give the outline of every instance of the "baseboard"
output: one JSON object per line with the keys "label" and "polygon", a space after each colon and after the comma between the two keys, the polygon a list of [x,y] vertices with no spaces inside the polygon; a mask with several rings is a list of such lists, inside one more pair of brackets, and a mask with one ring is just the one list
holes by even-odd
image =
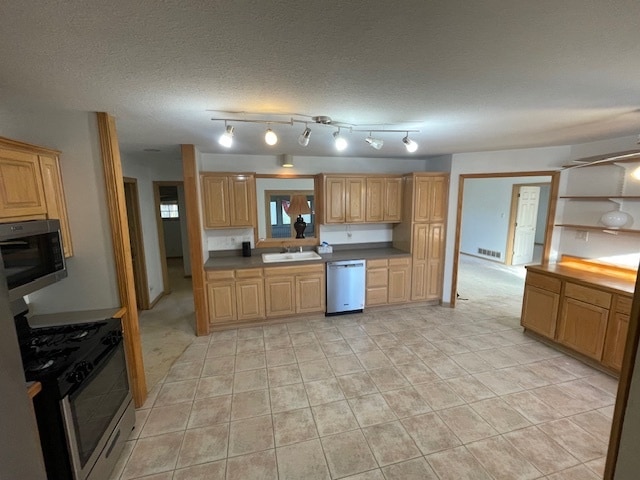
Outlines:
{"label": "baseboard", "polygon": [[165,292],[161,292],[150,304],[149,309],[153,309],[154,307],[165,294]]}

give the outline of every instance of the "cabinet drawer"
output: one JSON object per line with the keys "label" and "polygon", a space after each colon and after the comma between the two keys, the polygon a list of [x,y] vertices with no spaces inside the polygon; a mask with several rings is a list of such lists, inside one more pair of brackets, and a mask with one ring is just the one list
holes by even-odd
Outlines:
{"label": "cabinet drawer", "polygon": [[235,271],[235,279],[257,278],[261,278],[263,275],[263,268],[252,268],[250,269],[240,269]]}
{"label": "cabinet drawer", "polygon": [[401,258],[391,258],[388,260],[389,266],[405,266],[410,265],[410,257],[403,257]]}
{"label": "cabinet drawer", "polygon": [[233,270],[207,270],[206,273],[206,281],[225,280],[231,280],[235,279]]}
{"label": "cabinet drawer", "polygon": [[366,280],[367,288],[376,287],[386,287],[388,284],[388,270],[385,268],[381,268],[377,269],[368,269],[366,275]]}
{"label": "cabinet drawer", "polygon": [[296,275],[300,271],[300,267],[269,267],[264,269],[264,274],[266,278],[273,277],[277,277],[281,276],[288,277],[292,277]]}
{"label": "cabinet drawer", "polygon": [[565,296],[608,309],[611,305],[611,294],[606,292],[568,282],[565,284]]}
{"label": "cabinet drawer", "polygon": [[556,293],[560,293],[561,287],[561,281],[557,278],[532,272],[528,272],[526,278],[526,284],[530,285],[546,290]]}
{"label": "cabinet drawer", "polygon": [[374,259],[370,260],[367,260],[366,263],[367,268],[376,268],[387,267],[388,263],[388,259]]}
{"label": "cabinet drawer", "polygon": [[616,312],[622,313],[626,315],[631,315],[631,310],[633,298],[629,297],[621,296],[617,296],[616,308]]}

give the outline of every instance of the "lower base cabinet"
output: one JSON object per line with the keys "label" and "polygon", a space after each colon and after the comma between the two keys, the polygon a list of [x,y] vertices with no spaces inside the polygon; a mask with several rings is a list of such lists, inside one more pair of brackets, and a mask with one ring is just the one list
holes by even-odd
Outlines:
{"label": "lower base cabinet", "polygon": [[224,270],[210,271],[206,272],[207,284],[207,295],[209,315],[209,323],[214,324],[220,324],[238,321],[259,320],[265,318],[264,282],[263,275],[263,269]]}
{"label": "lower base cabinet", "polygon": [[366,306],[372,306],[408,302],[410,297],[411,283],[411,259],[408,257],[400,258],[376,259],[367,261],[366,282]]}
{"label": "lower base cabinet", "polygon": [[599,363],[612,370],[620,372],[626,341],[632,300],[630,296],[601,289],[597,285],[579,284],[560,277],[528,271],[525,286],[521,322],[523,327],[547,338]]}
{"label": "lower base cabinet", "polygon": [[324,264],[306,265],[296,267],[275,267],[265,268],[265,291],[266,317],[270,318],[303,313],[309,313],[324,312],[326,303],[325,296],[325,275]]}

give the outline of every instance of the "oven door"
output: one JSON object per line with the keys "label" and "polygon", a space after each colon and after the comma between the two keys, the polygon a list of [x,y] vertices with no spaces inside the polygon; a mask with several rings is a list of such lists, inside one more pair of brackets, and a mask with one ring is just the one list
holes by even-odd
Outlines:
{"label": "oven door", "polygon": [[118,456],[134,425],[134,411],[129,388],[123,343],[121,341],[103,356],[100,362],[78,387],[61,400],[61,405],[71,460],[75,480],[107,478]]}

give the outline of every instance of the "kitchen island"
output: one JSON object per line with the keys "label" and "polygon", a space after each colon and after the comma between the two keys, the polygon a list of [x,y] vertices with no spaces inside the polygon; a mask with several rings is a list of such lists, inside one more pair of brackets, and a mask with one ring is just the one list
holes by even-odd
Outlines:
{"label": "kitchen island", "polygon": [[592,365],[599,366],[610,373],[617,374],[620,370],[626,342],[637,271],[599,263],[574,257],[565,257],[557,264],[527,266],[527,272],[521,318],[521,325],[529,332],[546,342],[555,345]]}

